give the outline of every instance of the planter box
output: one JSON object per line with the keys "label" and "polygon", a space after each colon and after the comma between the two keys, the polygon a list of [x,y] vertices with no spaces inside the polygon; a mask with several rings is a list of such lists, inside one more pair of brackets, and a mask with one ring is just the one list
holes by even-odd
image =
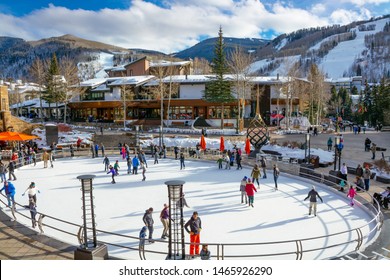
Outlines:
{"label": "planter box", "polygon": [[386,184],[390,184],[390,178],[386,177],[383,177],[379,175],[377,177],[376,175],[376,180],[377,182],[381,182]]}

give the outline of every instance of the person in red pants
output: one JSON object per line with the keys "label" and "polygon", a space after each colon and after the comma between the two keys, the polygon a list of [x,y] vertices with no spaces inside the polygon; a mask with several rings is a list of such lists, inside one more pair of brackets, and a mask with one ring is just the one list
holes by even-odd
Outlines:
{"label": "person in red pants", "polygon": [[184,227],[186,231],[190,234],[190,243],[191,241],[190,248],[190,254],[193,258],[194,256],[195,255],[199,255],[200,251],[199,247],[200,239],[200,232],[202,228],[201,224],[201,220],[198,215],[198,212],[194,211],[192,216],[190,220],[186,223]]}

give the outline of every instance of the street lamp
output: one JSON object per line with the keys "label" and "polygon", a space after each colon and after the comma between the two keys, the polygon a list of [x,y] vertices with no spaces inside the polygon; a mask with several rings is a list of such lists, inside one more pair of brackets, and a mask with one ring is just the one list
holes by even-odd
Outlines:
{"label": "street lamp", "polygon": [[[336,170],[336,166],[338,153],[340,141],[340,137],[339,136],[335,136],[335,148],[334,163],[334,171]],[[340,168],[340,163],[339,165],[339,170]]]}
{"label": "street lamp", "polygon": [[[310,137],[311,137],[310,133],[307,133],[305,136],[305,162],[308,163],[309,163],[310,159]],[[307,157],[307,149],[309,149],[309,153],[308,154],[309,156]]]}

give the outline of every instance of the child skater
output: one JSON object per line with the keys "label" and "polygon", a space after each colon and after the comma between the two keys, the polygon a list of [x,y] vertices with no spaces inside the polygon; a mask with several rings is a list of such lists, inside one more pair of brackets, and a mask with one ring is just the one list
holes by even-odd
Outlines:
{"label": "child skater", "polygon": [[119,162],[117,159],[114,165],[114,169],[116,173],[115,175],[119,175],[119,168],[120,170]]}
{"label": "child skater", "polygon": [[347,196],[348,197],[350,198],[350,206],[354,206],[354,197],[355,197],[357,193],[355,189],[354,189],[352,185],[351,185],[348,193]]}
{"label": "child skater", "polygon": [[112,182],[110,183],[114,184],[116,183],[114,177],[116,176],[116,172],[113,166],[110,165],[109,168],[109,172],[108,170],[107,174],[111,173],[112,178]]}

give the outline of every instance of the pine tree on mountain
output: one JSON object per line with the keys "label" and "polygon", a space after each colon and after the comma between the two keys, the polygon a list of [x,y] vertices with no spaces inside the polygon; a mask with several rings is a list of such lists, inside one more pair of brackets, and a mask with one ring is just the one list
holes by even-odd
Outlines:
{"label": "pine tree on mountain", "polygon": [[227,64],[226,55],[224,52],[224,43],[223,38],[222,27],[220,27],[219,33],[219,37],[216,43],[214,53],[214,57],[211,64],[212,72],[215,76],[211,77],[209,82],[206,85],[203,98],[209,102],[215,103],[222,106],[221,111],[221,129],[223,129],[224,117],[224,105],[235,100],[231,92],[231,82],[227,80],[223,75],[228,74],[229,70]]}

